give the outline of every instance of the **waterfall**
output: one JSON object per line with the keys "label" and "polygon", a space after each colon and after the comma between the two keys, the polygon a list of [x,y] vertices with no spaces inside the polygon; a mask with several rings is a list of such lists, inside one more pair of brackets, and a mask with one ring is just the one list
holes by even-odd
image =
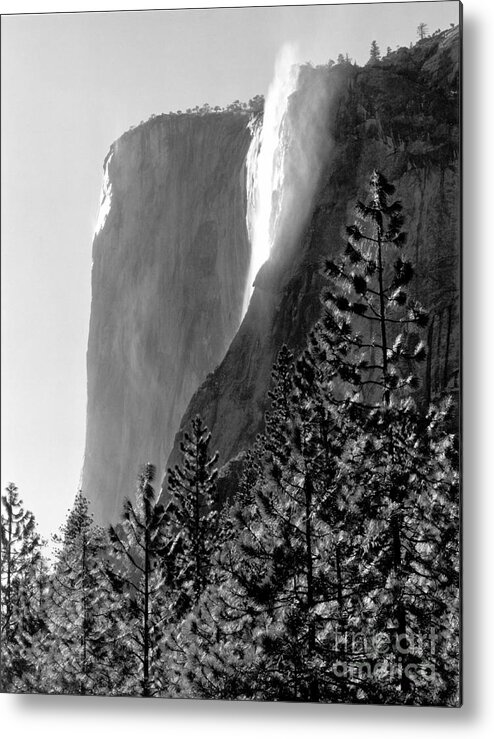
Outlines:
{"label": "waterfall", "polygon": [[287,111],[289,98],[297,86],[299,69],[295,62],[293,46],[285,45],[276,58],[274,78],[269,88],[265,103],[262,123],[254,118],[250,125],[253,136],[246,160],[247,184],[247,226],[251,247],[251,257],[244,295],[242,319],[246,313],[253,290],[253,282],[259,270],[268,258],[276,240],[278,225],[283,213],[285,203],[284,194],[285,161],[289,138]]}

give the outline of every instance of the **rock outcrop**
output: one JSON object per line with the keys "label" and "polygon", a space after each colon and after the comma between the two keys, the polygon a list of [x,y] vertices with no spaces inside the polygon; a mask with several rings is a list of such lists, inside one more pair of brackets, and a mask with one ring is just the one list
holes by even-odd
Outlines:
{"label": "rock outcrop", "polygon": [[239,326],[250,253],[246,225],[245,159],[250,140],[247,113],[224,112],[205,115],[170,115],[157,117],[123,135],[112,147],[105,163],[105,183],[99,223],[93,246],[92,299],[87,361],[88,389],[86,445],[82,489],[92,502],[98,521],[107,522],[119,515],[123,498],[132,497],[140,465],[152,461],[162,476],[180,420],[194,391],[222,359]]}

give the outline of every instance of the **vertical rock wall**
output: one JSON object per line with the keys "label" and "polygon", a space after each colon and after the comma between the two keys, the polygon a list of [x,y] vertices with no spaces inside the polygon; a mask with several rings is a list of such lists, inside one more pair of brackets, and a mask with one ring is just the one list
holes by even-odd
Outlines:
{"label": "vertical rock wall", "polygon": [[161,476],[182,416],[194,391],[222,359],[239,325],[250,250],[246,229],[245,159],[250,141],[247,114],[227,112],[204,115],[181,115],[159,116],[123,135],[112,147],[106,162],[105,195],[98,232],[93,242],[92,296],[90,329],[87,355],[88,389],[86,445],[82,489],[92,502],[97,518],[104,522],[117,517],[124,499],[133,496],[138,468],[148,460],[156,465]]}

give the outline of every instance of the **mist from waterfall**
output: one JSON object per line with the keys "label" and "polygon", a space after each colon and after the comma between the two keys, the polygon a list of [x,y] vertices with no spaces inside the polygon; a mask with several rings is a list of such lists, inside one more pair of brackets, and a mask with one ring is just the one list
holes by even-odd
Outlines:
{"label": "mist from waterfall", "polygon": [[289,97],[296,90],[299,71],[296,61],[296,50],[293,45],[287,44],[281,48],[276,60],[274,77],[266,96],[262,123],[254,120],[250,123],[253,136],[246,160],[247,178],[247,225],[251,248],[251,257],[244,296],[242,318],[246,313],[253,290],[253,282],[259,270],[269,257],[276,236],[277,226],[284,207],[284,192],[285,160],[288,143],[287,114]]}
{"label": "mist from waterfall", "polygon": [[292,45],[286,45],[281,50],[276,61],[274,77],[266,98],[263,118],[251,120],[252,141],[246,159],[247,181],[247,226],[251,247],[251,260],[244,293],[242,319],[247,311],[254,287],[256,276],[263,265],[273,254],[290,256],[300,242],[304,228],[311,216],[323,168],[329,166],[333,145],[329,122],[331,105],[336,89],[334,79],[330,80],[328,68],[324,66],[318,67],[297,63],[297,49]]}

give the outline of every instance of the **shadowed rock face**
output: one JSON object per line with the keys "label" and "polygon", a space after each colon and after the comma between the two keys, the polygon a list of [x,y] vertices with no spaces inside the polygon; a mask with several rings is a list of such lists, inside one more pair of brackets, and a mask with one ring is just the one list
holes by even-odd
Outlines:
{"label": "shadowed rock face", "polygon": [[250,252],[246,228],[245,158],[250,141],[247,113],[221,113],[202,116],[185,115],[159,116],[124,135],[113,145],[105,163],[107,203],[111,202],[105,222],[93,241],[92,300],[87,362],[88,378],[87,434],[82,490],[93,503],[97,519],[104,522],[117,518],[124,498],[133,496],[138,468],[147,461],[155,463],[161,476],[180,420],[194,391],[222,359],[239,325]]}
{"label": "shadowed rock face", "polygon": [[[366,199],[369,177],[376,167],[396,186],[396,198],[402,200],[408,238],[406,252],[415,264],[416,271],[412,291],[430,313],[430,324],[423,338],[428,344],[428,360],[423,370],[421,394],[426,401],[457,389],[459,364],[459,263],[460,241],[459,210],[460,186],[458,153],[459,143],[458,66],[459,42],[458,28],[389,55],[380,63],[361,69],[341,64],[326,72],[328,85],[337,85],[338,91],[328,114],[327,131],[334,144],[329,149],[309,222],[295,249],[285,254],[281,245],[259,272],[248,312],[224,359],[194,395],[181,424],[169,462],[169,467],[179,460],[179,443],[193,416],[199,413],[212,432],[212,449],[220,452],[220,464],[227,464],[223,477],[235,479],[238,463],[234,459],[253,443],[257,433],[262,432],[272,365],[283,342],[296,351],[304,345],[307,331],[319,317],[322,280],[320,269],[325,257],[338,255],[345,246],[344,228],[355,220],[353,208],[357,199]],[[299,92],[290,109],[293,117],[304,104],[303,88],[319,70],[303,69]],[[227,478],[223,485],[225,494],[230,492]]]}

